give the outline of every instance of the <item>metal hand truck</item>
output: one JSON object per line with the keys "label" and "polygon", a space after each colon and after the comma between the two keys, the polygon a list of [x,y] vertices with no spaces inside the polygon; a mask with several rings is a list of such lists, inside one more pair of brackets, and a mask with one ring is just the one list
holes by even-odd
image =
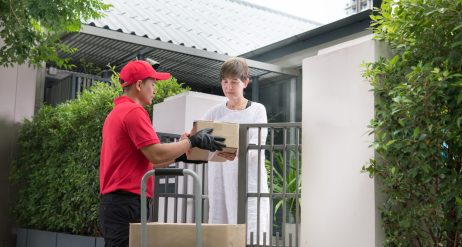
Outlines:
{"label": "metal hand truck", "polygon": [[146,195],[146,185],[147,179],[151,176],[156,175],[163,176],[178,176],[191,175],[194,179],[194,190],[195,212],[196,233],[195,240],[195,247],[202,247],[202,231],[201,218],[202,220],[201,210],[202,206],[201,181],[198,175],[193,171],[189,169],[175,168],[158,168],[147,172],[143,177],[141,183],[141,232],[140,237],[141,247],[147,247],[147,218]]}

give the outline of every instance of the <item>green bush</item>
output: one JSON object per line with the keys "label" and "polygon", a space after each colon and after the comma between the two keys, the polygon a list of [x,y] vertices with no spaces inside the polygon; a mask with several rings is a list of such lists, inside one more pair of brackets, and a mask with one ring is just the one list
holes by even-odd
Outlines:
{"label": "green bush", "polygon": [[384,0],[379,14],[372,16],[373,22],[372,26],[376,38],[389,44],[393,52],[393,57],[368,64],[364,75],[371,83],[376,96],[375,117],[370,123],[375,139],[372,145],[376,152],[376,158],[364,169],[381,181],[386,199],[381,208],[381,214],[386,237],[385,246],[462,246],[462,142],[461,135],[462,111],[462,2],[451,0]]}
{"label": "green bush", "polygon": [[[120,85],[115,82],[113,87],[103,83],[99,83],[87,90],[77,99],[53,107],[49,106],[43,106],[31,121],[26,119],[20,130],[19,141],[19,152],[15,160],[11,174],[12,181],[20,185],[20,191],[13,212],[17,223],[22,227],[84,235],[100,236],[98,229],[99,177],[98,177],[102,127],[106,117],[113,107],[113,99],[122,93]],[[189,89],[184,89],[176,83],[175,78],[159,83],[160,93],[156,94],[157,100],[162,100],[168,96]],[[118,77],[114,77],[112,81],[118,81]],[[164,91],[165,86],[170,89]]]}

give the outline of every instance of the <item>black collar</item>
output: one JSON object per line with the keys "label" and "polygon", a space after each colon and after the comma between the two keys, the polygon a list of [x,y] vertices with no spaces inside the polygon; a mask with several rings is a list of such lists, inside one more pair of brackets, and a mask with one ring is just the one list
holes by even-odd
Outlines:
{"label": "black collar", "polygon": [[245,108],[248,109],[246,108],[250,107],[252,102],[249,100],[248,101]]}

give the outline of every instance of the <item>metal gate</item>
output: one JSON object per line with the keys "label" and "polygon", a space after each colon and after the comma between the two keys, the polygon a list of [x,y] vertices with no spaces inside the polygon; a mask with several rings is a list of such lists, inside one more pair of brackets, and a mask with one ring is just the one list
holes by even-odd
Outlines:
{"label": "metal gate", "polygon": [[[248,246],[299,246],[300,232],[300,222],[301,154],[302,150],[301,139],[301,123],[271,123],[267,124],[240,124],[239,131],[238,196],[237,224],[244,224],[248,223],[247,204],[249,200],[255,200],[259,206],[265,200],[269,201],[269,232],[262,232],[259,226],[260,207],[257,206],[257,232],[250,232]],[[194,222],[193,208],[192,183],[184,177],[156,177],[155,183],[153,204],[152,209],[152,221],[179,223]],[[265,170],[259,169],[259,183],[263,172],[267,173],[268,193],[263,193],[260,187],[255,191],[248,191],[247,184],[248,169],[249,165],[248,160],[249,152],[258,152],[258,163],[265,162]],[[173,163],[171,167],[192,169],[202,178],[203,184],[202,190],[203,196],[202,214],[204,223],[208,223],[207,168],[207,164],[193,164]],[[269,136],[263,140],[259,139],[258,143],[249,143],[248,134],[251,130],[258,131],[259,136]],[[180,136],[171,134],[157,133],[163,142],[170,142],[177,141]],[[263,161],[260,154],[264,154]]]}
{"label": "metal gate", "polygon": [[[250,232],[250,242],[247,246],[299,246],[300,213],[301,163],[301,123],[271,123],[267,124],[240,124],[239,129],[239,142],[238,201],[238,216],[237,223],[242,224],[248,222],[247,205],[250,199],[254,198],[257,202],[257,210],[260,210],[262,201],[269,200],[270,219],[269,232],[265,232],[260,229],[260,212],[257,212],[257,223],[256,232]],[[257,191],[253,192],[248,190],[248,168],[252,165],[248,163],[249,152],[258,152],[258,164],[260,164],[261,154],[265,152],[266,171],[261,171],[260,166],[258,166],[259,181]],[[265,136],[265,131],[269,136],[263,141],[260,137],[257,143],[249,143],[248,133],[253,129],[258,130],[258,136]],[[267,172],[268,176],[268,193],[263,193],[260,187],[260,180],[262,172]]]}

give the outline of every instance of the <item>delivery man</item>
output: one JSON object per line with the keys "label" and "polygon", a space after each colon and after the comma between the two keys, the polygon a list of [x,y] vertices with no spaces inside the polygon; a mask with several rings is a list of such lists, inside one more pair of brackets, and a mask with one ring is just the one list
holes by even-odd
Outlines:
{"label": "delivery man", "polygon": [[[102,144],[100,158],[100,189],[101,199],[99,211],[100,224],[105,241],[105,246],[128,246],[129,240],[129,222],[140,222],[140,185],[143,175],[148,171],[154,168],[163,167],[173,163],[175,159],[181,156],[194,147],[205,149],[212,151],[221,150],[225,147],[224,138],[211,136],[212,129],[204,129],[191,136],[183,134],[178,142],[161,144],[159,139],[151,123],[148,113],[143,107],[152,103],[156,81],[169,79],[170,74],[157,72],[150,64],[142,60],[131,61],[122,68],[120,75],[124,94],[114,100],[115,106],[105,120],[102,133]],[[153,180],[151,176],[147,184],[147,195],[151,198],[153,194]]]}

